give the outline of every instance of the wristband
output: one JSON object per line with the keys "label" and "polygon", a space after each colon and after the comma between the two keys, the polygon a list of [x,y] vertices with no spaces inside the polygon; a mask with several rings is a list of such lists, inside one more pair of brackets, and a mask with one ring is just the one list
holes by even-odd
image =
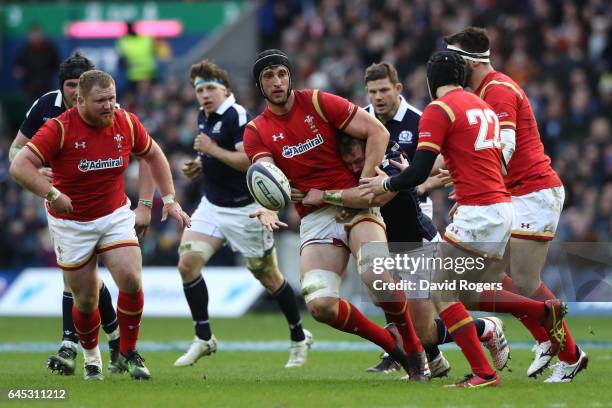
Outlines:
{"label": "wristband", "polygon": [[50,190],[46,195],[45,197],[48,202],[53,202],[55,201],[59,198],[62,193],[56,188],[52,186]]}
{"label": "wristband", "polygon": [[382,185],[382,189],[386,192],[390,192],[395,191],[392,189],[391,182],[391,177],[388,177],[384,179]]}
{"label": "wristband", "polygon": [[174,193],[170,193],[170,194],[163,196],[162,199],[164,205],[171,204],[176,202]]}
{"label": "wristband", "polygon": [[152,208],[153,204],[153,201],[151,200],[143,199],[139,199],[138,201],[138,205],[147,206],[145,207]]}
{"label": "wristband", "polygon": [[323,193],[323,201],[329,204],[337,205],[342,206],[342,191],[344,190],[325,190]]}

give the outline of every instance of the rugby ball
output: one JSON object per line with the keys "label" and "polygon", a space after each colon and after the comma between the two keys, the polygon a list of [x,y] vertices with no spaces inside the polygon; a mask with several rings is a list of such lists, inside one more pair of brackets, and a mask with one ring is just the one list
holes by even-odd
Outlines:
{"label": "rugby ball", "polygon": [[277,211],[285,207],[290,201],[290,185],[288,179],[278,167],[271,163],[263,161],[254,164],[249,167],[246,175],[248,188],[250,193],[257,202],[264,207],[273,211]]}

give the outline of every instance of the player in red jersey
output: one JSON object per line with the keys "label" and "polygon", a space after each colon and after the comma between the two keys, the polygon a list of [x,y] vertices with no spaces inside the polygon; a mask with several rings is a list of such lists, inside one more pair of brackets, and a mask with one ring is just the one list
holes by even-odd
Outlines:
{"label": "player in red jersey", "polygon": [[[476,94],[490,104],[499,118],[504,161],[506,170],[504,181],[511,195],[515,215],[510,242],[511,277],[503,276],[504,288],[538,300],[552,299],[556,297],[541,280],[540,275],[546,259],[550,242],[554,237],[563,205],[565,193],[562,183],[554,170],[541,142],[536,121],[527,95],[512,79],[492,67],[489,58],[489,40],[484,29],[469,27],[460,32],[445,38],[448,48],[460,54],[467,63],[467,85],[474,89]],[[585,352],[576,345],[565,323],[565,346],[559,353],[559,360],[550,376],[545,382],[569,382],[588,364],[588,358]],[[535,377],[547,368],[553,356],[551,349],[552,345],[548,335],[538,322],[521,315],[515,315],[532,334],[537,343],[534,348],[535,358],[528,370],[529,377]]]}
{"label": "player in red jersey", "polygon": [[[389,191],[397,191],[419,185],[427,178],[438,154],[442,154],[455,186],[459,206],[452,222],[445,230],[444,240],[454,245],[442,247],[443,258],[465,258],[466,252],[479,253],[487,264],[486,270],[494,272],[504,267],[503,258],[506,244],[509,238],[513,215],[509,192],[504,187],[501,171],[501,157],[497,116],[485,102],[462,89],[465,78],[465,63],[455,52],[443,51],[432,55],[427,66],[427,78],[430,94],[434,100],[424,110],[419,125],[419,144],[411,166],[398,175],[390,177],[377,168],[378,177],[362,179],[360,188],[367,194],[381,195]],[[463,304],[457,301],[451,301],[455,296],[444,291],[433,291],[432,297],[441,318],[451,335],[470,363],[473,373],[453,386],[464,387],[481,387],[498,385],[500,381],[498,374],[491,368],[481,347],[472,319]],[[503,290],[482,290],[478,309],[487,311],[510,312],[518,310],[538,320],[544,321],[547,328],[552,331],[561,325],[565,307],[557,300],[537,302]],[[437,270],[436,282],[441,282],[453,276]]]}
{"label": "player in red jersey", "polygon": [[[74,295],[73,320],[84,354],[85,365],[84,378],[92,380],[103,380],[98,338],[100,320],[98,297],[97,254],[101,257],[119,288],[117,311],[121,336],[119,365],[136,379],[149,379],[150,374],[136,348],[136,344],[144,301],[141,280],[141,255],[134,227],[135,218],[124,190],[124,174],[131,152],[146,160],[163,197],[162,221],[170,214],[182,226],[191,222],[174,198],[174,188],[168,162],[159,147],[150,137],[136,116],[124,110],[116,110],[115,82],[110,75],[102,71],[92,70],[82,74],[79,80],[77,106],[46,122],[15,158],[10,168],[11,175],[28,190],[47,199],[48,223],[58,263]],[[37,171],[45,163],[53,170],[53,185]]]}
{"label": "player in red jersey", "polygon": [[[292,199],[301,218],[300,232],[301,240],[301,277],[302,289],[308,309],[314,318],[335,328],[368,339],[388,352],[404,367],[412,381],[428,380],[430,375],[425,354],[412,325],[405,296],[402,292],[394,297],[377,298],[378,304],[394,322],[384,329],[363,316],[357,308],[339,295],[340,285],[350,253],[355,254],[362,280],[367,281],[371,276],[373,260],[368,256],[360,257],[362,244],[373,241],[386,242],[384,224],[377,209],[361,210],[342,224],[335,219],[338,206],[307,206],[300,202],[309,189],[330,190],[344,189],[358,196],[357,179],[344,164],[337,149],[336,131],[341,130],[354,137],[366,140],[365,166],[362,175],[373,175],[374,167],[382,160],[388,141],[388,132],[375,118],[343,98],[315,90],[293,90],[289,58],[281,50],[267,50],[259,53],[253,68],[253,75],[257,85],[266,100],[266,110],[248,124],[244,132],[244,149],[252,162],[263,161],[274,162],[286,175],[292,183]],[[270,229],[280,226],[276,213],[259,209],[254,215]]]}

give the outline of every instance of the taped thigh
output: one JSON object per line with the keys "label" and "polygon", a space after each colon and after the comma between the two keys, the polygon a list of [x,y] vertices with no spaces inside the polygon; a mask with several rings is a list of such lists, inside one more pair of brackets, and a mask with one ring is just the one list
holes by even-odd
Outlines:
{"label": "taped thigh", "polygon": [[266,251],[265,250],[264,256],[260,257],[248,257],[246,260],[246,265],[248,270],[258,279],[263,276],[268,276],[272,274],[276,270],[278,270],[277,258],[275,248],[273,247]]}
{"label": "taped thigh", "polygon": [[302,294],[304,297],[306,304],[315,299],[327,297],[338,298],[340,297],[340,292],[341,278],[338,274],[328,270],[318,269],[314,269],[304,273],[302,284]]}
{"label": "taped thigh", "polygon": [[187,253],[193,253],[199,255],[203,260],[205,265],[214,254],[216,252],[212,245],[205,241],[197,240],[188,241],[181,244],[178,249],[179,256],[182,256]]}
{"label": "taped thigh", "polygon": [[[370,246],[366,247],[365,254],[361,247],[356,255],[356,265],[358,273],[360,276],[369,270],[374,272],[375,264],[377,259],[384,259],[390,256],[390,255],[386,246],[387,244],[386,242],[382,243],[371,243],[365,244]],[[377,245],[385,245],[385,248],[378,248]],[[378,271],[374,273],[382,273],[382,271]],[[376,245],[376,247],[372,248],[371,245]],[[376,269],[380,269],[379,265]]]}

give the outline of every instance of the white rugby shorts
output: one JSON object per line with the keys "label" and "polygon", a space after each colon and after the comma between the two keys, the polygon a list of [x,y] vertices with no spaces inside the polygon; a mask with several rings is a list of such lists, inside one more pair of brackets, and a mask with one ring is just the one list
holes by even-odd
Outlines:
{"label": "white rugby shorts", "polygon": [[214,205],[203,196],[200,203],[191,217],[191,226],[185,231],[192,231],[221,239],[229,243],[233,250],[239,252],[247,258],[263,257],[266,251],[274,246],[273,233],[266,230],[257,218],[250,218],[249,214],[261,206],[255,203],[240,207],[223,207]]}
{"label": "white rugby shorts", "polygon": [[564,186],[559,186],[551,188],[544,189],[520,196],[512,196],[512,203],[515,215],[512,230],[512,237],[515,238],[542,241],[549,241],[554,238],[565,199]]}
{"label": "white rugby shorts", "polygon": [[419,205],[421,209],[421,211],[431,219],[433,220],[433,205],[432,201],[430,197],[427,197],[426,201],[423,202],[419,201]]}
{"label": "white rugby shorts", "polygon": [[454,215],[452,222],[446,228],[444,235],[444,240],[470,252],[476,253],[485,257],[499,259],[503,258],[506,245],[510,237],[513,220],[513,209],[510,201],[488,205],[477,206],[469,205],[459,205]]}
{"label": "white rugby shorts", "polygon": [[351,219],[346,222],[341,223],[336,220],[337,206],[329,205],[313,212],[302,218],[300,225],[300,241],[301,239],[300,253],[305,246],[312,244],[332,244],[338,246],[343,246],[348,248],[348,237],[351,228],[361,222],[366,221],[373,222],[380,225],[384,229],[385,225],[382,217],[379,208],[374,208],[364,209],[360,211]]}
{"label": "white rugby shorts", "polygon": [[56,218],[47,213],[48,225],[56,256],[58,266],[65,270],[74,270],[80,268],[88,262],[97,254],[117,248],[127,246],[140,246],[135,231],[135,214],[130,208],[129,199],[127,203],[110,214],[91,221],[76,221]]}

